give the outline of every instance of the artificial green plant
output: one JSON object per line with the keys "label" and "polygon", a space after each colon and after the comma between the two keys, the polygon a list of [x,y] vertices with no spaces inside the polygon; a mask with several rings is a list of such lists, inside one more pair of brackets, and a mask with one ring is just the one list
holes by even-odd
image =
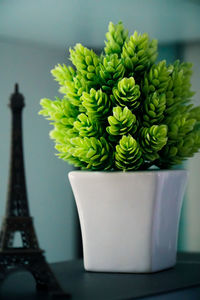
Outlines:
{"label": "artificial green plant", "polygon": [[180,163],[187,158],[192,156],[200,147],[200,107],[194,107],[191,103],[191,98],[194,94],[191,90],[190,78],[192,73],[190,63],[181,62],[177,60],[174,64],[167,65],[165,60],[156,63],[157,53],[157,40],[151,40],[147,34],[139,34],[135,31],[133,35],[129,37],[121,22],[115,25],[110,22],[106,38],[104,52],[99,56],[93,51],[79,44],[75,45],[74,49],[70,49],[70,57],[73,67],[59,64],[51,71],[60,86],[60,91],[64,96],[55,100],[41,99],[42,110],[39,112],[48,119],[54,127],[50,134],[51,138],[55,140],[55,147],[58,152],[58,156],[67,162],[83,169],[96,170],[128,170],[147,169],[153,165],[162,168],[169,168]]}

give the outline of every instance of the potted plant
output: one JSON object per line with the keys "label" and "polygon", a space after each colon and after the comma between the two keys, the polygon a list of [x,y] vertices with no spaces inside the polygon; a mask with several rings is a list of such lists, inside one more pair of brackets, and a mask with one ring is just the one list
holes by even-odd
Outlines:
{"label": "potted plant", "polygon": [[191,103],[192,92],[190,81],[192,64],[178,61],[168,66],[164,60],[156,63],[157,53],[157,40],[150,40],[149,35],[135,33],[129,37],[121,22],[115,25],[110,23],[106,38],[104,52],[99,56],[93,51],[77,43],[70,51],[70,59],[74,67],[59,64],[51,72],[60,85],[60,91],[64,96],[53,101],[49,99],[42,99],[40,113],[48,119],[54,127],[49,136],[55,140],[55,147],[58,151],[58,157],[81,169],[70,172],[69,176],[78,209],[82,232],[85,269],[90,271],[143,272],[153,272],[171,267],[175,264],[178,226],[182,201],[187,175],[185,170],[169,170],[174,166],[180,164],[187,158],[192,156],[200,147],[200,107],[194,107]]}

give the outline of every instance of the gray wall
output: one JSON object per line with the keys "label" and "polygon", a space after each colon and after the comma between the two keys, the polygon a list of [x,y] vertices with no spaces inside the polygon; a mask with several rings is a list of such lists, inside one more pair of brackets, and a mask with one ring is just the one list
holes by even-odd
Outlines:
{"label": "gray wall", "polygon": [[[200,191],[199,187],[200,183],[200,153],[197,153],[194,157],[188,160],[187,165],[189,173],[189,178],[187,192],[187,198],[185,199],[184,216],[183,228],[184,238],[184,242],[182,245],[182,250],[200,252],[200,220],[199,216],[200,208]],[[189,61],[193,63],[192,89],[197,93],[194,97],[194,105],[200,105],[200,42],[185,44],[183,53],[185,61]]]}
{"label": "gray wall", "polygon": [[21,93],[25,96],[26,107],[23,112],[23,123],[25,163],[29,201],[31,213],[34,217],[34,221],[41,248],[46,250],[47,259],[51,262],[64,260],[73,258],[75,254],[75,233],[74,214],[75,206],[67,176],[68,171],[71,169],[67,164],[55,157],[53,143],[49,138],[48,134],[50,127],[45,119],[37,114],[40,109],[39,102],[42,97],[48,97],[53,99],[58,94],[57,89],[57,84],[51,76],[50,71],[58,62],[62,63],[66,60],[67,56],[64,51],[46,47],[39,47],[34,44],[20,43],[14,41],[10,42],[9,41],[0,39],[0,71],[1,75],[0,86],[0,137],[1,141],[0,152],[0,222],[4,213],[7,189],[10,149],[10,135],[11,115],[8,106],[8,99],[14,88],[15,81],[19,83]]}

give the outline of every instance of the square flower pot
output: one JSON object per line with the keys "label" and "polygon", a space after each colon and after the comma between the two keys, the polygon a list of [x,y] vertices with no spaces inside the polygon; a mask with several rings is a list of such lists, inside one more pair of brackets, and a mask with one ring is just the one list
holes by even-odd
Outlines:
{"label": "square flower pot", "polygon": [[182,203],[187,177],[187,171],[182,170],[164,171],[152,171],[118,172],[73,171],[69,173],[69,178],[74,194],[80,220],[83,244],[84,262],[84,266],[87,271],[112,272],[132,272],[137,273],[154,272],[175,266],[176,261],[177,239],[179,222]]}

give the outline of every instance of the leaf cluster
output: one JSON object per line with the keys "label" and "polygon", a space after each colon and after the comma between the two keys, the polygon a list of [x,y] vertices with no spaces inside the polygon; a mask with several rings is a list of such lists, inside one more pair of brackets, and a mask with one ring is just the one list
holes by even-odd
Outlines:
{"label": "leaf cluster", "polygon": [[60,91],[63,95],[62,99],[56,98],[56,100],[42,99],[41,104],[42,108],[39,113],[49,120],[53,126],[50,136],[55,142],[55,147],[58,151],[58,156],[64,160],[82,169],[97,170],[121,170],[125,171],[142,169],[146,169],[153,165],[162,168],[169,168],[180,163],[187,158],[192,156],[200,149],[200,107],[194,107],[191,103],[192,94],[190,81],[192,73],[192,64],[178,61],[168,66],[164,60],[156,63],[157,53],[157,41],[150,39],[147,33],[141,34],[135,31],[133,35],[129,36],[122,23],[114,24],[110,22],[106,36],[104,52],[99,56],[93,51],[77,43],[74,48],[70,50],[70,57],[73,67],[59,64],[52,70],[52,74],[60,86]]}

